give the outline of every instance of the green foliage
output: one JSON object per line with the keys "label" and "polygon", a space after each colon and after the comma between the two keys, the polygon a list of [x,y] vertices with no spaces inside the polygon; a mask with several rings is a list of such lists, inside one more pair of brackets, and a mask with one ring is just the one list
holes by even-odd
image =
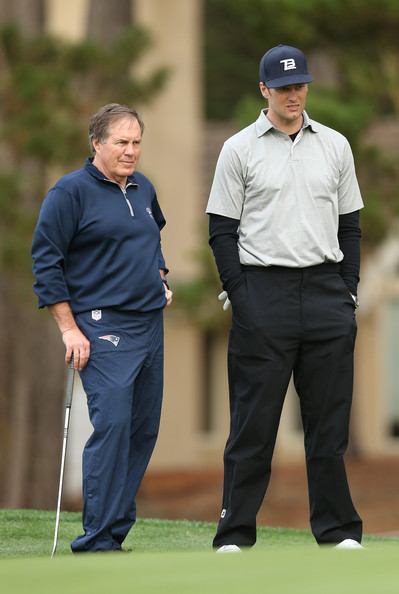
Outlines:
{"label": "green foliage", "polygon": [[223,303],[217,299],[218,295],[222,290],[217,270],[212,253],[207,240],[208,230],[204,228],[204,239],[201,246],[194,255],[194,257],[200,266],[201,274],[192,280],[177,281],[173,285],[174,299],[179,307],[173,307],[168,313],[168,319],[177,319],[183,316],[188,321],[192,323],[199,324],[204,331],[227,331],[231,324],[231,315],[223,311]]}
{"label": "green foliage", "polygon": [[342,92],[335,88],[329,87],[314,86],[310,85],[307,100],[307,111],[312,119],[322,122],[323,124],[341,132],[349,141],[352,147],[356,151],[360,135],[372,121],[373,112],[369,101],[363,96],[355,96],[349,102]]}
{"label": "green foliage", "polygon": [[398,113],[399,41],[397,33],[399,25],[399,3],[394,0],[287,0],[205,0],[206,33],[205,40],[205,54],[207,74],[206,89],[208,119],[229,119],[242,96],[248,93],[253,94],[259,79],[258,70],[260,58],[270,48],[281,43],[299,47],[309,56],[320,50],[327,53],[336,63],[340,85],[350,93],[365,93],[377,113]]}
{"label": "green foliage", "polygon": [[360,215],[361,217],[361,225],[363,236],[367,236],[368,243],[377,244],[384,239],[386,232],[386,222],[382,206],[378,196],[374,191],[369,191],[367,194],[367,208],[362,210]]}
{"label": "green foliage", "polygon": [[0,268],[30,270],[30,244],[38,210],[48,188],[47,174],[52,167],[57,167],[63,173],[82,166],[85,158],[90,154],[87,131],[90,117],[100,106],[110,102],[126,103],[135,106],[149,101],[155,89],[159,89],[166,82],[167,70],[161,67],[142,78],[135,76],[133,66],[152,43],[147,32],[140,28],[127,28],[108,48],[87,40],[73,44],[46,35],[30,38],[23,37],[15,26],[7,26],[0,29],[0,66],[2,73],[0,80],[0,151],[2,158],[0,169]]}
{"label": "green foliage", "polygon": [[31,266],[29,255],[28,245],[36,219],[35,215],[29,210],[28,206],[24,207],[22,198],[24,191],[24,183],[20,174],[16,172],[0,172],[0,269],[5,268],[9,270],[13,270],[14,274],[19,273],[28,273]]}
{"label": "green foliage", "polygon": [[47,165],[56,164],[68,165],[76,163],[87,154],[87,135],[88,119],[97,108],[106,103],[116,101],[123,103],[142,103],[150,100],[152,92],[165,81],[167,71],[161,67],[142,81],[129,74],[131,67],[148,47],[150,43],[147,33],[140,28],[129,29],[114,41],[109,49],[86,40],[76,44],[70,44],[54,37],[42,36],[31,39],[23,38],[14,27],[6,27],[0,31],[0,53],[6,74],[3,78],[0,89],[2,123],[0,139],[7,141],[9,148],[17,158],[28,155]]}

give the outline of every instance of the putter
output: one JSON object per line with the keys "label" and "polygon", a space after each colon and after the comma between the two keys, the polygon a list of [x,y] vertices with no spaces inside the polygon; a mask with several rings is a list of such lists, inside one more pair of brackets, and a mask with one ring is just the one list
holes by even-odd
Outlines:
{"label": "putter", "polygon": [[73,357],[72,355],[69,365],[66,393],[65,402],[65,415],[64,432],[62,452],[61,463],[57,508],[55,531],[53,548],[51,557],[52,559],[56,551],[57,545],[59,523],[62,491],[66,454],[69,425],[69,421],[72,401],[74,378],[74,366]]}

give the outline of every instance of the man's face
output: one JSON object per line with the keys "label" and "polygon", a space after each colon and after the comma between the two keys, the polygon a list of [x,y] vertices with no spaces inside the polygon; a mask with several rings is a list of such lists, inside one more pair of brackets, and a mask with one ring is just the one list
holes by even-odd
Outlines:
{"label": "man's face", "polygon": [[277,128],[282,130],[291,129],[301,120],[303,111],[305,107],[308,88],[308,84],[295,84],[277,88],[270,89],[265,86],[264,83],[260,83],[260,89],[263,96],[268,100],[269,108],[267,116],[270,120]]}
{"label": "man's face", "polygon": [[102,143],[97,140],[93,140],[93,145],[96,151],[93,163],[107,178],[124,186],[126,182],[126,178],[133,173],[136,168],[140,156],[141,148],[141,130],[138,122],[135,118],[126,117],[118,119],[112,123],[109,129],[109,134],[106,140]]}

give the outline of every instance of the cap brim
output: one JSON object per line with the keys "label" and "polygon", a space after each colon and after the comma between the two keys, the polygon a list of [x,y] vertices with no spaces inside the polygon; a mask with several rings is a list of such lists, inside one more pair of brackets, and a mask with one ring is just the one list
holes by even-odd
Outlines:
{"label": "cap brim", "polygon": [[302,84],[309,83],[313,81],[312,75],[301,74],[303,75],[291,75],[270,80],[271,81],[261,81],[269,88],[275,88],[292,85],[293,84]]}

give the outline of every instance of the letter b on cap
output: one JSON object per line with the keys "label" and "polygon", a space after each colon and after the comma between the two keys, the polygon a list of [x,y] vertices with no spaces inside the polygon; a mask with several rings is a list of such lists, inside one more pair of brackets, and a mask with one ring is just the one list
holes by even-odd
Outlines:
{"label": "letter b on cap", "polygon": [[296,67],[295,60],[292,58],[288,59],[284,59],[279,62],[284,64],[284,71],[295,69],[296,69]]}

